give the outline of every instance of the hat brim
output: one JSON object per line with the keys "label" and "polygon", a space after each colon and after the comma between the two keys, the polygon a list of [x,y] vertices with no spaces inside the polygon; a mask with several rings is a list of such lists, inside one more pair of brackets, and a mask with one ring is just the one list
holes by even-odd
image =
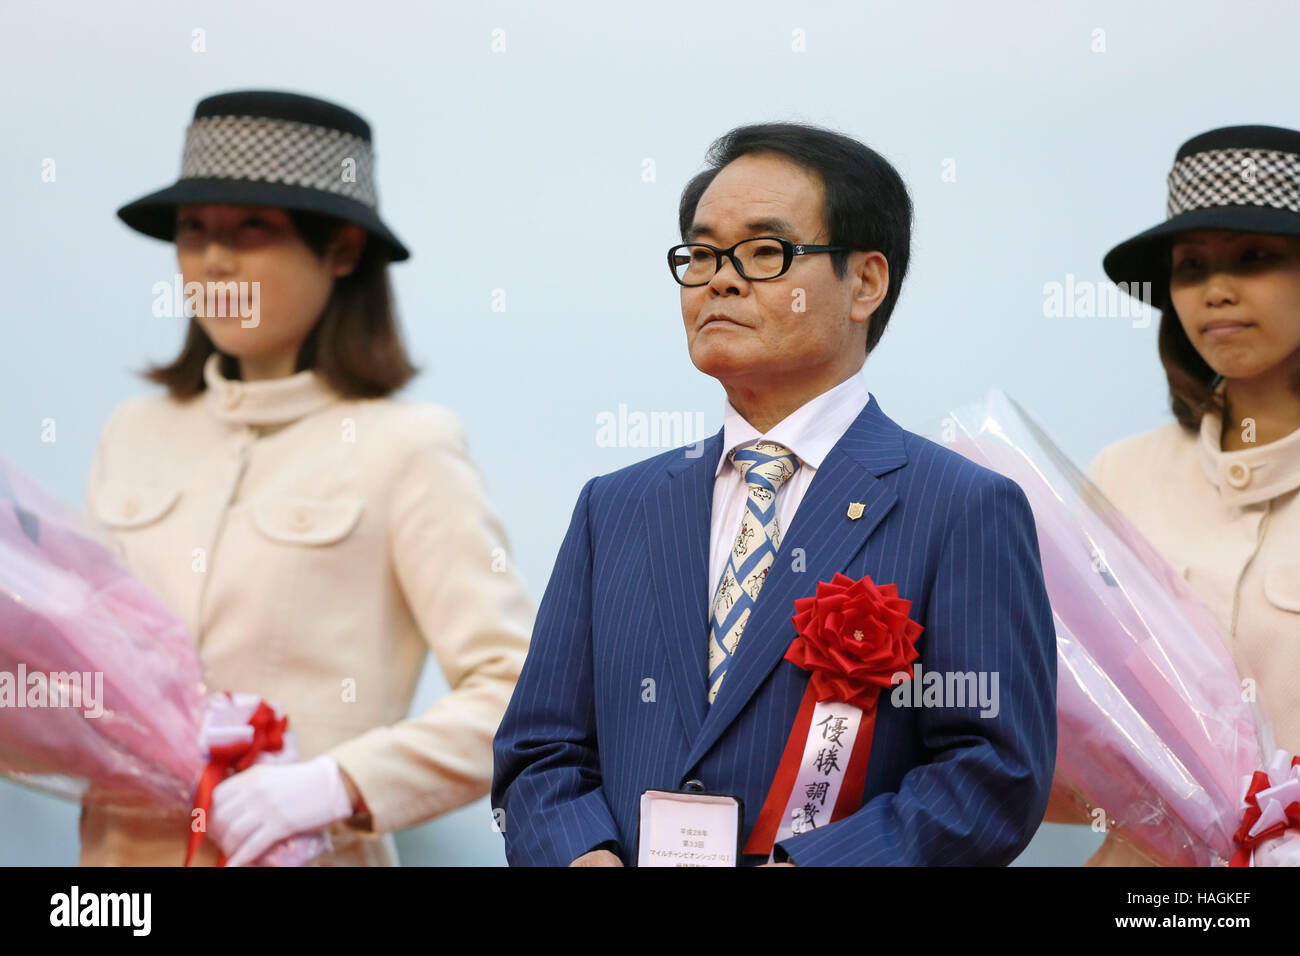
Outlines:
{"label": "hat brim", "polygon": [[1162,308],[1167,299],[1169,278],[1163,257],[1170,240],[1178,234],[1200,229],[1284,235],[1300,235],[1300,214],[1271,206],[1217,206],[1184,212],[1115,246],[1104,256],[1103,267],[1108,277],[1117,284],[1126,282],[1129,289],[1135,288],[1135,283],[1151,282],[1152,304]]}
{"label": "hat brim", "polygon": [[181,180],[171,186],[140,198],[118,209],[116,214],[130,228],[154,238],[170,241],[174,238],[176,207],[184,204],[259,205],[329,215],[363,227],[387,247],[390,261],[403,261],[410,257],[409,251],[371,208],[349,197],[334,195],[311,188],[279,183],[248,180],[194,178]]}

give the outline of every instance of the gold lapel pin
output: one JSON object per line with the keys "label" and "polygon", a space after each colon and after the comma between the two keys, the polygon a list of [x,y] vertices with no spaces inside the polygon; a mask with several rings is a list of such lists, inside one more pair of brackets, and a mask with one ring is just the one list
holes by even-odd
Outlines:
{"label": "gold lapel pin", "polygon": [[860,502],[851,502],[848,507],[847,516],[853,520],[857,520],[863,516],[865,504]]}

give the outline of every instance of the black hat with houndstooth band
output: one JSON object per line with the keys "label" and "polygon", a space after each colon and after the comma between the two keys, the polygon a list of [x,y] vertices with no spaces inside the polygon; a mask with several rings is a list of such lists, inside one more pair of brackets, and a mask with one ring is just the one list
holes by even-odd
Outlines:
{"label": "black hat with houndstooth band", "polygon": [[1284,128],[1254,125],[1219,128],[1195,136],[1180,147],[1168,179],[1167,221],[1130,238],[1109,251],[1102,262],[1106,273],[1116,283],[1152,282],[1153,304],[1160,305],[1167,299],[1169,272],[1165,257],[1173,235],[1199,229],[1300,236],[1300,132]]}
{"label": "black hat with houndstooth band", "polygon": [[261,205],[328,215],[365,228],[386,247],[391,261],[409,259],[409,252],[379,217],[370,126],[362,117],[334,103],[298,94],[268,91],[238,91],[211,96],[200,101],[186,133],[180,178],[174,185],[140,198],[118,210],[117,214],[129,227],[157,239],[173,239],[177,206],[185,204]]}

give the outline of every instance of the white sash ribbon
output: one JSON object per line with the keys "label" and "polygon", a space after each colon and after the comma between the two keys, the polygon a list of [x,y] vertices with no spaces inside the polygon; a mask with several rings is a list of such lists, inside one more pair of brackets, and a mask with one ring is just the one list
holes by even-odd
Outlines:
{"label": "white sash ribbon", "polygon": [[815,705],[797,776],[781,819],[774,843],[828,823],[837,800],[863,715],[861,708],[839,701],[822,701]]}

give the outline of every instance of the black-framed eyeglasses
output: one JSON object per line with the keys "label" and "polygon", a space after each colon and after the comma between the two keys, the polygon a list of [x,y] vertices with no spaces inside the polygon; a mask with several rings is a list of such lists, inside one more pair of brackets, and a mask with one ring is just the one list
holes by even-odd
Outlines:
{"label": "black-framed eyeglasses", "polygon": [[721,249],[706,243],[686,243],[673,246],[668,252],[668,263],[673,276],[680,285],[691,287],[706,285],[721,267],[723,258],[730,257],[738,273],[747,280],[760,281],[775,279],[787,272],[796,256],[824,252],[847,251],[846,247],[797,243],[775,236],[761,236],[743,240],[726,249]]}

